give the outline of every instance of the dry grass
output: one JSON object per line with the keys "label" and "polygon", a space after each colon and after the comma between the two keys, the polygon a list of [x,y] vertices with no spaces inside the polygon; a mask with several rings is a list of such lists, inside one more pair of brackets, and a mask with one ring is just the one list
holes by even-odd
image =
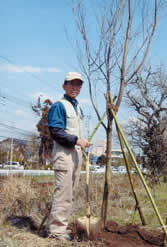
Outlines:
{"label": "dry grass", "polygon": [[[84,247],[88,246],[93,247],[104,246],[103,243],[91,242],[81,242],[63,243],[45,238],[39,237],[37,233],[37,230],[44,216],[48,213],[53,191],[53,185],[46,185],[45,187],[39,186],[34,186],[34,179],[27,177],[18,177],[10,176],[4,180],[0,188],[0,247],[24,247],[28,246],[35,247],[58,247],[64,246],[66,247],[71,246]],[[134,213],[135,203],[131,190],[128,178],[126,175],[120,175],[118,176],[112,176],[112,194],[110,200],[110,204],[108,212],[108,218],[122,224],[127,224],[132,223]],[[100,216],[100,211],[103,193],[104,175],[91,175],[90,179],[91,199],[91,211],[94,216]],[[151,227],[155,228],[159,227],[159,224],[154,213],[141,183],[137,176],[135,174],[135,184],[137,195],[139,196],[144,214],[147,222]],[[76,200],[74,204],[74,210],[72,216],[71,214],[70,222],[75,222],[76,218],[86,215],[86,210],[85,175],[81,175],[80,185],[76,193]],[[167,215],[166,208],[167,200],[166,195],[167,187],[167,183],[163,183],[157,186],[157,193],[156,202],[160,210],[160,213],[165,221]],[[19,216],[23,218],[30,219],[29,224],[26,221],[26,224],[12,226],[10,220],[7,223],[6,219],[12,216]],[[135,223],[137,224],[141,224],[138,214],[136,214]]]}
{"label": "dry grass", "polygon": [[17,214],[21,215],[25,215],[29,214],[29,210],[33,201],[34,200],[38,198],[38,196],[37,191],[33,190],[32,189],[31,182],[31,178],[25,179],[21,177],[17,177],[9,176],[2,185],[1,190],[0,189],[1,196],[0,211],[6,216],[14,215]]}

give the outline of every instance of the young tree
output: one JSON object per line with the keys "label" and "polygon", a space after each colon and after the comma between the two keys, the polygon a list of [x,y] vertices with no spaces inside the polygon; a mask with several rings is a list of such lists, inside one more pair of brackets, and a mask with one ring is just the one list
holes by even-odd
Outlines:
{"label": "young tree", "polygon": [[48,122],[47,118],[48,116],[48,112],[52,103],[49,99],[46,99],[42,105],[41,101],[40,97],[39,97],[36,104],[32,105],[32,110],[41,118],[37,125],[36,125],[38,132],[39,130],[41,140],[39,150],[39,163],[42,163],[42,165],[46,165],[46,159],[50,160],[52,148],[53,146],[53,141],[50,135],[48,126]]}
{"label": "young tree", "polygon": [[[107,119],[107,125],[103,122],[102,124],[106,132],[107,140],[107,148],[106,157],[107,155],[104,190],[104,195],[101,214],[104,225],[106,224],[108,203],[111,185],[111,175],[110,171],[111,157],[111,147],[112,129],[113,117],[104,98],[104,94],[107,94],[108,99],[110,94],[114,95],[118,98],[115,103],[109,102],[117,114],[121,103],[124,91],[124,90],[127,85],[141,69],[147,56],[156,27],[157,23],[157,15],[160,5],[160,1],[156,0],[149,1],[127,0],[94,1],[94,6],[88,7],[84,7],[84,1],[72,0],[72,7],[76,26],[81,36],[81,38],[77,44],[78,49],[77,56],[80,67],[88,82],[91,101],[94,109],[99,120],[106,109],[108,110]],[[98,100],[100,100],[100,107],[98,107]],[[93,2],[86,1],[87,5]],[[93,8],[93,15],[91,11]]]}
{"label": "young tree", "polygon": [[142,149],[145,159],[144,158],[145,165],[149,168],[154,179],[159,176],[165,167],[167,158],[167,116],[167,75],[160,69],[155,70],[157,71],[152,72],[151,67],[141,73],[136,74],[131,87],[128,90],[127,94],[129,101],[130,106],[132,106],[137,113],[137,120],[133,121],[129,124],[130,128],[129,135],[132,139],[133,144],[138,147]]}

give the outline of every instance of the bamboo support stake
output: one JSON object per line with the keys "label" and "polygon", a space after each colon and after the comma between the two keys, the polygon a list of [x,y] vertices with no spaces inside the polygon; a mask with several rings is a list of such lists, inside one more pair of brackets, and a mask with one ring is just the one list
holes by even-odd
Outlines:
{"label": "bamboo support stake", "polygon": [[[167,239],[167,229],[160,214],[159,213],[158,209],[154,200],[148,187],[146,183],[143,175],[138,166],[135,158],[129,146],[127,141],[126,140],[118,122],[114,111],[113,110],[111,106],[109,108],[117,126],[122,137],[126,146],[133,161],[137,171],[140,177],[145,189],[150,200],[153,207],[155,213],[163,229],[166,236],[164,242],[165,246],[166,245]],[[110,94],[110,102],[112,102],[112,99]]]}
{"label": "bamboo support stake", "polygon": [[[131,187],[134,197],[136,203],[135,210],[135,212],[137,208],[138,210],[142,224],[145,225],[146,225],[146,221],[143,214],[140,204],[140,202],[135,190],[135,187],[131,171],[131,167],[127,158],[127,156],[124,148],[124,144],[122,138],[122,137],[117,126],[116,125],[118,135],[119,137],[120,142],[122,151],[123,153],[124,158],[128,174]],[[134,216],[133,219],[134,221]]]}
{"label": "bamboo support stake", "polygon": [[87,204],[87,213],[86,217],[87,215],[86,224],[86,229],[88,237],[89,239],[90,233],[90,219],[91,215],[90,204],[90,195],[89,184],[90,178],[89,180],[90,176],[89,163],[89,151],[86,158],[86,188]]}
{"label": "bamboo support stake", "polygon": [[90,142],[95,134],[100,125],[104,119],[107,113],[108,112],[104,112],[103,116],[102,117],[99,121],[97,125],[92,133],[88,139],[88,142]]}

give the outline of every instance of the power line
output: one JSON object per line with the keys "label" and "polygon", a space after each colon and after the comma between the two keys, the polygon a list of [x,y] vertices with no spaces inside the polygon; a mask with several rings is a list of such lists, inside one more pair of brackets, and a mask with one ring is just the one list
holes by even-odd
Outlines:
{"label": "power line", "polygon": [[[43,80],[33,73],[25,70],[23,69],[24,72],[28,74],[35,79],[41,82],[46,84],[50,87],[51,86],[56,89],[58,89],[58,87],[55,87],[55,83],[54,86],[48,82]],[[6,61],[10,64],[16,66],[18,65],[10,59],[5,56],[0,55],[0,58]]]}
{"label": "power line", "polygon": [[30,135],[34,135],[36,133],[31,131],[30,131],[15,127],[8,125],[4,123],[1,123],[0,121],[0,126],[1,126],[8,129],[9,130],[13,131],[20,134],[30,136]]}
{"label": "power line", "polygon": [[1,95],[0,96],[0,103],[1,105],[5,105],[5,97]]}
{"label": "power line", "polygon": [[0,99],[3,99],[3,105],[5,105],[5,102],[6,100],[19,105],[19,106],[22,105],[26,106],[27,107],[31,107],[31,103],[20,98],[17,98],[17,97],[6,94],[2,94],[0,90]]}
{"label": "power line", "polygon": [[1,123],[0,121],[0,127],[3,127],[9,130],[10,131],[12,131],[16,133],[20,134],[24,136],[30,136],[35,135],[38,137],[36,138],[41,138],[43,137],[48,138],[48,135],[44,134],[37,135],[36,133],[28,130],[26,130],[12,126],[8,125],[4,123]]}

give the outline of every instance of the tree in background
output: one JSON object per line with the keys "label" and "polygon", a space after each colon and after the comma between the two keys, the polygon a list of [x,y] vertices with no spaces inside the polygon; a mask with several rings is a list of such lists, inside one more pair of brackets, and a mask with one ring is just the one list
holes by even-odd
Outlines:
{"label": "tree in background", "polygon": [[101,166],[105,166],[106,162],[106,156],[107,155],[103,154],[97,159],[97,165]]}
{"label": "tree in background", "polygon": [[[91,101],[97,116],[98,120],[100,120],[103,113],[107,110],[107,125],[103,122],[102,124],[106,132],[107,141],[105,181],[104,188],[104,194],[101,213],[103,224],[105,227],[107,216],[107,212],[109,200],[109,195],[111,192],[111,174],[110,170],[111,158],[111,146],[113,117],[108,106],[112,106],[116,113],[118,112],[121,104],[124,91],[125,88],[128,84],[142,68],[149,51],[150,45],[156,28],[157,20],[157,14],[159,10],[161,1],[157,0],[148,1],[144,0],[140,1],[122,0],[117,1],[113,0],[95,1],[93,6],[91,5],[93,1],[86,1],[87,9],[84,5],[85,1],[80,0],[72,0],[72,7],[77,29],[82,38],[77,41],[77,54],[78,62],[83,74],[88,82]],[[106,94],[109,100],[110,95],[116,96],[116,101],[107,103],[103,95]],[[91,7],[87,7],[90,3]]]}
{"label": "tree in background", "polygon": [[167,162],[167,75],[159,68],[153,72],[150,68],[140,73],[136,74],[132,84],[129,86],[127,94],[130,106],[136,111],[137,115],[137,119],[134,119],[129,123],[128,134],[131,138],[133,145],[141,149],[144,155],[144,165],[150,169],[153,180],[160,175],[165,167]]}
{"label": "tree in background", "polygon": [[46,161],[49,160],[50,162],[52,148],[53,146],[53,141],[50,135],[48,126],[48,122],[47,118],[48,116],[48,112],[52,103],[49,99],[46,99],[42,105],[41,101],[40,97],[39,97],[36,104],[32,105],[32,109],[40,118],[40,120],[36,126],[38,131],[40,135],[40,139],[39,156],[39,163],[43,164],[41,165],[46,165]]}

